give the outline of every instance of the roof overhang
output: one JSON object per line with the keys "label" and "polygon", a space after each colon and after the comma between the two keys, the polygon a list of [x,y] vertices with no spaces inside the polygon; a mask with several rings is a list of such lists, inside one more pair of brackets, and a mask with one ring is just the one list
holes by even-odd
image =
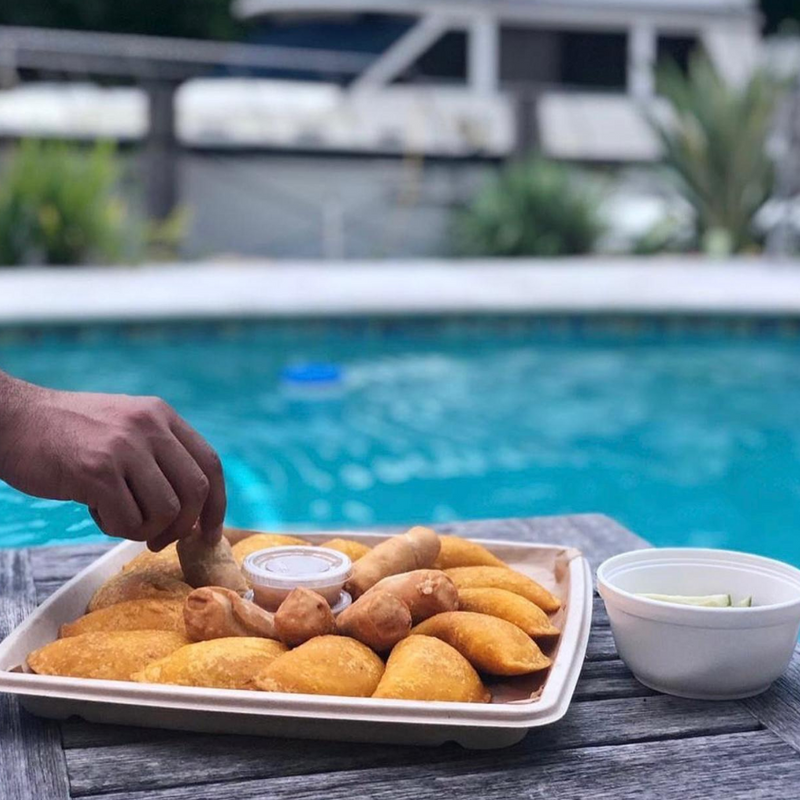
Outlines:
{"label": "roof overhang", "polygon": [[503,0],[492,2],[485,0],[363,0],[234,0],[233,13],[240,18],[252,18],[269,15],[306,13],[310,14],[339,12],[343,13],[364,12],[405,15],[438,14],[445,15],[456,23],[468,21],[478,15],[489,14],[498,20],[532,25],[545,24],[576,28],[627,28],[634,20],[644,17],[664,30],[695,30],[704,24],[757,19],[756,0],[607,0]]}

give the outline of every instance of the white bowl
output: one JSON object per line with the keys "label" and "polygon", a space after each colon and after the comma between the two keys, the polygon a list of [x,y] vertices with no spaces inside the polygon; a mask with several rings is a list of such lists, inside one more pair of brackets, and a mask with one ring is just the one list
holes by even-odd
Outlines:
{"label": "white bowl", "polygon": [[[597,571],[598,590],[605,603],[619,655],[641,683],[660,692],[694,699],[736,699],[760,694],[785,671],[792,656],[800,629],[800,570],[778,561],[744,553],[711,549],[673,548],[631,551],[604,561]],[[732,594],[734,601],[752,595],[752,608],[723,608],[677,605],[639,597],[638,593],[688,595]]]}

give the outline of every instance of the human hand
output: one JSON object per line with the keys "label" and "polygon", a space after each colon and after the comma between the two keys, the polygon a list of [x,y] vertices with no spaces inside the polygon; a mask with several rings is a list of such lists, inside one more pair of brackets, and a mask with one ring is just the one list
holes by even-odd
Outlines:
{"label": "human hand", "polygon": [[196,524],[212,545],[220,539],[227,500],[221,463],[214,449],[167,404],[158,398],[54,391],[18,381],[0,373],[0,477],[22,492],[45,498],[75,501],[87,505],[99,527],[109,535],[147,542],[150,550],[159,550],[190,532]]}

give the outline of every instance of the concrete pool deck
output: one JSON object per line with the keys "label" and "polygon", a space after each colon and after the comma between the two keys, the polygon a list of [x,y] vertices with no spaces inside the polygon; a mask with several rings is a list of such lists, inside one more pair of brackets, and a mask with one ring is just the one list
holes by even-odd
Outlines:
{"label": "concrete pool deck", "polygon": [[0,268],[0,325],[252,317],[290,317],[507,313],[534,314],[682,314],[800,316],[800,260],[733,259],[720,262],[697,258],[594,258],[547,260],[449,261],[445,260],[356,262],[225,261],[147,265],[135,267]]}

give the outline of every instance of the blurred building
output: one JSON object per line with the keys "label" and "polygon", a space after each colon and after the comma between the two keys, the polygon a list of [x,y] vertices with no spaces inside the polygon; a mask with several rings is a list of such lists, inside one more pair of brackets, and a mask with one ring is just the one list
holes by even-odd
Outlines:
{"label": "blurred building", "polygon": [[[575,162],[636,163],[654,160],[659,150],[637,106],[653,97],[655,65],[666,56],[685,66],[693,49],[703,48],[721,72],[734,82],[747,74],[757,58],[759,21],[754,0],[324,0],[236,0],[232,10],[251,25],[250,43],[301,54],[335,50],[365,56],[363,70],[321,77],[299,66],[213,67],[181,84],[175,95],[175,132],[181,201],[195,212],[186,254],[196,256],[223,251],[258,255],[333,256],[430,255],[445,253],[451,208],[470,196],[498,160],[528,149]],[[0,137],[46,136],[80,139],[111,138],[137,146],[150,127],[147,99],[140,86],[102,83],[52,81],[59,68],[40,70],[35,83],[21,82],[12,57],[0,47]]]}

